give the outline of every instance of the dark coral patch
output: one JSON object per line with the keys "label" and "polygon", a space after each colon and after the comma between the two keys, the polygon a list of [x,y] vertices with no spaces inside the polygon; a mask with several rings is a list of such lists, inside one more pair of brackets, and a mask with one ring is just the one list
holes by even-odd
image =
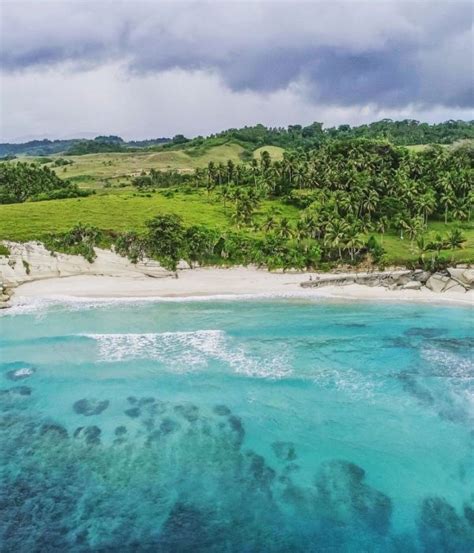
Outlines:
{"label": "dark coral patch", "polygon": [[52,423],[46,423],[41,426],[40,433],[41,437],[46,435],[53,438],[60,439],[65,439],[68,437],[68,433],[66,429],[62,426],[58,424]]}
{"label": "dark coral patch", "polygon": [[170,418],[164,418],[160,426],[160,432],[163,434],[169,434],[179,430],[180,426],[180,424],[176,421]]}
{"label": "dark coral patch", "polygon": [[174,407],[174,411],[179,414],[189,422],[195,422],[199,417],[199,408],[191,403],[187,404],[177,405]]}
{"label": "dark coral patch", "polygon": [[108,408],[110,402],[107,400],[87,399],[85,398],[75,402],[73,406],[74,411],[78,414],[86,416],[98,415]]}
{"label": "dark coral patch", "polygon": [[392,509],[390,497],[364,483],[365,471],[356,464],[341,460],[333,460],[322,465],[315,482],[318,494],[318,499],[323,508],[335,519],[345,524],[357,521],[380,533],[386,533],[389,527]]}
{"label": "dark coral patch", "polygon": [[231,411],[227,406],[223,405],[216,405],[213,409],[214,413],[220,416],[227,416],[231,414]]}
{"label": "dark coral patch", "polygon": [[94,425],[92,426],[82,427],[78,427],[73,434],[74,438],[83,440],[87,445],[99,445],[100,441],[101,429]]}
{"label": "dark coral patch", "polygon": [[141,412],[139,408],[138,407],[134,407],[124,411],[126,415],[130,417],[131,418],[138,418],[141,414]]}
{"label": "dark coral patch", "polygon": [[272,448],[277,458],[283,461],[294,461],[297,457],[293,442],[276,441],[272,443]]}

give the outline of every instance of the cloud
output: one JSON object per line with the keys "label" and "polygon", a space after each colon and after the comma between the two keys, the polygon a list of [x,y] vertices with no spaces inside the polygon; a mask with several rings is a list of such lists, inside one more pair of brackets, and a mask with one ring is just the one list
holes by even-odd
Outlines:
{"label": "cloud", "polygon": [[[79,67],[126,59],[130,72],[160,72],[175,69],[216,71],[232,90],[274,91],[286,88],[291,82],[304,80],[314,99],[344,105],[372,101],[382,105],[405,105],[411,101],[461,106],[474,102],[472,84],[472,6],[466,2],[347,1],[287,2],[26,2],[18,0],[5,3],[1,62],[9,71],[64,62],[75,63]],[[448,86],[444,77],[446,70],[452,77]],[[458,71],[452,76],[453,57]],[[433,94],[439,87],[441,94]]]}
{"label": "cloud", "polygon": [[285,126],[299,122],[324,121],[327,126],[347,123],[360,124],[388,117],[396,119],[417,118],[422,120],[437,121],[453,118],[467,119],[471,116],[468,110],[455,110],[441,107],[422,110],[411,104],[401,108],[380,108],[370,103],[360,106],[315,105],[297,85],[269,93],[233,91],[225,85],[217,73],[174,69],[158,73],[139,74],[131,78],[120,63],[113,62],[78,72],[74,67],[61,65],[48,68],[40,67],[17,73],[7,73],[2,78],[2,105],[10,109],[2,109],[0,141],[22,141],[34,138],[89,137],[101,134],[116,134],[128,139],[152,138],[183,133],[188,136],[205,135],[228,128],[254,124],[259,122],[269,126]]}
{"label": "cloud", "polygon": [[[141,102],[152,102],[151,91],[173,109],[177,132],[204,126],[183,119],[179,104],[168,99],[170,95],[189,106],[207,105],[209,87],[220,92],[213,98],[215,111],[223,113],[229,121],[229,109],[241,109],[239,124],[264,120],[259,114],[272,113],[274,124],[284,121],[282,98],[292,98],[286,113],[304,116],[304,122],[319,118],[317,113],[352,113],[351,123],[365,110],[371,113],[447,113],[453,117],[474,107],[472,40],[472,5],[465,1],[394,0],[268,1],[188,2],[85,0],[4,0],[1,6],[1,32],[0,57],[2,83],[13,89],[34,76],[37,87],[59,105],[58,96],[77,97],[69,83],[82,90],[85,84],[96,88],[75,100],[84,121],[88,119],[84,108],[108,114],[113,108],[107,105],[104,90],[116,95],[108,100],[111,106],[125,106],[120,99],[134,87]],[[34,97],[21,96],[34,113],[49,101],[38,92]],[[20,101],[9,93],[2,96],[2,112],[10,112]],[[134,111],[137,105],[131,97],[126,109]],[[53,78],[56,88],[45,91]],[[189,87],[178,91],[176,86]]]}

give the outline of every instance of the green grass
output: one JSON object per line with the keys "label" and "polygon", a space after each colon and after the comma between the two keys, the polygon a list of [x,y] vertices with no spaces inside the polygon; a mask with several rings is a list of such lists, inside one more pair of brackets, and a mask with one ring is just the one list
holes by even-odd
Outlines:
{"label": "green grass", "polygon": [[[205,192],[200,190],[189,193],[174,192],[170,198],[159,192],[151,194],[150,198],[130,190],[120,189],[112,191],[104,191],[85,198],[32,202],[18,204],[0,205],[0,240],[23,241],[42,238],[49,233],[66,231],[78,223],[89,224],[104,230],[125,231],[134,230],[139,232],[144,230],[146,221],[160,213],[175,213],[181,216],[186,225],[197,224],[223,231],[231,229],[236,230],[231,221],[232,206],[228,205],[225,209],[222,202],[213,193],[209,198]],[[442,251],[443,255],[458,262],[474,262],[474,224],[431,222],[427,232],[446,234],[450,228],[459,226],[468,240],[463,248],[455,251]],[[387,263],[397,265],[416,260],[420,256],[408,239],[402,241],[396,234],[386,234],[383,238],[383,245],[387,253]],[[277,216],[285,217],[294,222],[299,218],[299,211],[294,207],[275,200],[263,201],[255,218],[261,221],[269,211],[276,211]],[[256,235],[255,230],[242,230]],[[431,254],[427,253],[425,257],[429,259]],[[381,235],[377,238],[382,241]]]}
{"label": "green grass", "polygon": [[269,145],[271,146],[263,146],[256,149],[253,153],[253,158],[259,159],[262,152],[267,151],[270,155],[273,161],[281,160],[283,158],[284,148],[279,147]]}
{"label": "green grass", "polygon": [[[213,196],[209,199],[204,191],[198,191],[188,194],[181,192],[174,193],[172,197],[166,197],[161,193],[153,193],[150,197],[142,196],[128,190],[121,190],[114,193],[103,193],[84,198],[23,203],[19,204],[0,205],[0,239],[5,239],[23,241],[40,238],[49,232],[59,232],[68,230],[77,223],[89,224],[105,230],[127,231],[131,230],[140,231],[145,228],[145,222],[158,213],[175,213],[182,217],[185,224],[189,225],[198,224],[217,229],[224,230],[231,228],[230,216],[232,211],[229,205],[225,208],[219,200]],[[276,209],[284,216],[294,219],[299,215],[297,209],[277,201],[264,201],[259,209],[261,218],[271,209]]]}
{"label": "green grass", "polygon": [[[460,228],[465,236],[466,241],[461,248],[454,251],[448,250],[442,250],[442,255],[459,263],[463,262],[470,263],[474,262],[474,223],[449,223],[446,225],[442,222],[430,222],[427,231],[428,236],[436,234],[446,235],[451,228]],[[387,262],[394,265],[403,264],[409,261],[415,261],[419,258],[419,254],[415,244],[411,243],[408,237],[401,241],[398,234],[387,234],[383,237],[379,234],[374,234],[378,239],[386,250]],[[428,252],[424,254],[427,260],[431,258],[431,252]]]}

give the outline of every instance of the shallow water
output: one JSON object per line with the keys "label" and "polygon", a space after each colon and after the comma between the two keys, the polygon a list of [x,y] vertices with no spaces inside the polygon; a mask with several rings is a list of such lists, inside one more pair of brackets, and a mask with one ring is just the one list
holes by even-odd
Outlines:
{"label": "shallow water", "polygon": [[0,541],[2,551],[239,552],[473,552],[474,546],[474,412],[473,311],[465,308],[400,305],[261,300],[52,306],[29,312],[13,311],[0,315],[0,452],[3,470],[0,497]]}

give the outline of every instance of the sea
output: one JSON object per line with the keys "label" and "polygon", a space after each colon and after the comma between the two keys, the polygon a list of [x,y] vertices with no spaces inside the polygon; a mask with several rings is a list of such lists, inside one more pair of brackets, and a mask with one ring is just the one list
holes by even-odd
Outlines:
{"label": "sea", "polygon": [[469,307],[383,302],[377,303],[301,298],[208,299],[204,300],[37,302],[3,311],[0,317],[0,552],[48,552],[333,553],[474,553],[474,310]]}

